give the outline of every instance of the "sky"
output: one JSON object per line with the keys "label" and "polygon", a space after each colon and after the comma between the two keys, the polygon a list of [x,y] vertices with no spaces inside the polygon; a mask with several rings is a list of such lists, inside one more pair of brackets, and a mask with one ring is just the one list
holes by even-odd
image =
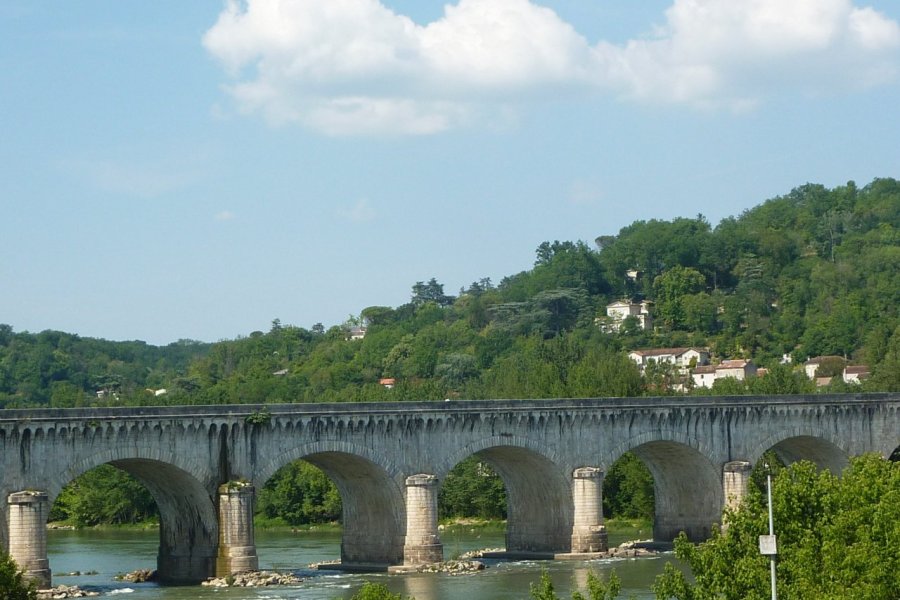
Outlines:
{"label": "sky", "polygon": [[447,3],[428,0],[157,0],[153,2],[0,0],[0,321],[19,331],[60,330],[84,336],[165,344],[181,339],[217,341],[269,330],[273,319],[302,327],[338,325],[370,305],[397,306],[409,301],[412,284],[435,277],[450,294],[485,276],[495,281],[533,267],[535,248],[545,240],[593,240],[639,220],[704,216],[713,224],[809,182],[833,186],[900,175],[900,4],[894,0],[454,0]]}

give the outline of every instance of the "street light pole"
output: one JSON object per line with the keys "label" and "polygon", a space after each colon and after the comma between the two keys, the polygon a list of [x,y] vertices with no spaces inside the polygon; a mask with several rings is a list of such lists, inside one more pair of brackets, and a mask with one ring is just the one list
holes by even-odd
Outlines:
{"label": "street light pole", "polygon": [[770,556],[771,600],[777,600],[776,577],[776,567],[775,560],[777,553],[777,548],[776,537],[774,533],[774,525],[772,503],[772,496],[771,471],[768,463],[765,463],[767,474],[767,498],[768,510],[769,532],[769,536],[761,536],[759,541],[761,554]]}

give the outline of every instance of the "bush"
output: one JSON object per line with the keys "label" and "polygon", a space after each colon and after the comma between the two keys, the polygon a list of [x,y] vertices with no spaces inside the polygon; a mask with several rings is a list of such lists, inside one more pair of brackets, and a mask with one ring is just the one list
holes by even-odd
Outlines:
{"label": "bush", "polygon": [[33,600],[37,597],[34,583],[26,579],[16,564],[6,552],[0,550],[0,600]]}

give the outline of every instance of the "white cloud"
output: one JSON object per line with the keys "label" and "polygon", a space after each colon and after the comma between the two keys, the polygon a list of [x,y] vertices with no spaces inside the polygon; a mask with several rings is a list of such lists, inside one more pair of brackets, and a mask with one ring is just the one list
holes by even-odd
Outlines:
{"label": "white cloud", "polygon": [[627,96],[649,102],[682,102],[700,106],[723,106],[739,110],[751,107],[769,95],[789,89],[817,92],[840,91],[873,85],[895,78],[900,60],[900,26],[872,9],[855,7],[850,0],[677,0],[666,12],[666,23],[655,39],[631,41],[622,48],[601,44],[596,47],[600,61],[607,65],[615,89]]}
{"label": "white cloud", "polygon": [[235,219],[236,215],[232,212],[228,210],[223,210],[215,215],[214,218],[217,221],[227,221]]}
{"label": "white cloud", "polygon": [[338,215],[343,218],[358,223],[371,221],[375,218],[376,214],[374,209],[366,198],[358,200],[351,208],[338,209]]}
{"label": "white cloud", "polygon": [[895,79],[900,61],[900,25],[870,8],[858,8],[849,0],[676,0],[665,14],[665,23],[649,37],[615,45],[601,41],[594,46],[554,12],[529,0],[462,0],[446,6],[442,18],[423,26],[386,8],[379,0],[249,0],[229,3],[203,40],[207,50],[225,66],[235,82],[227,88],[245,113],[260,113],[273,123],[295,123],[333,135],[374,134],[430,134],[473,123],[489,123],[526,101],[597,88],[635,101],[747,110],[779,90],[826,91],[870,86]]}

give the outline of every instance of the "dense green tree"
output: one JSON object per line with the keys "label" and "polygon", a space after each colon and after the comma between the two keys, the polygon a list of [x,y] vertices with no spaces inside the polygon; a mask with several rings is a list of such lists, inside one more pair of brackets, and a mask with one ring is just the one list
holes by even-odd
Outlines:
{"label": "dense green tree", "polygon": [[81,527],[102,524],[121,524],[141,522],[158,519],[158,510],[155,501],[143,484],[128,473],[110,465],[102,465],[84,473],[62,489],[51,510],[50,521],[65,521]]}
{"label": "dense green tree", "polygon": [[463,461],[454,467],[443,482],[439,495],[439,514],[440,518],[467,517],[476,517],[484,519],[506,519],[506,495],[504,483],[489,464],[473,456]]}
{"label": "dense green tree", "polygon": [[[595,572],[589,570],[585,591],[574,590],[571,596],[572,600],[614,600],[618,598],[621,591],[621,583],[615,571],[611,572],[607,581],[602,580]],[[538,583],[530,585],[530,597],[534,600],[561,600],[556,593],[553,583],[547,571],[542,571],[541,577]]]}
{"label": "dense green tree", "polygon": [[443,284],[440,284],[435,278],[431,278],[427,283],[417,282],[412,286],[412,304],[416,306],[420,306],[432,301],[439,306],[447,306],[453,303],[453,298],[444,294]]}
{"label": "dense green tree", "polygon": [[35,600],[37,597],[36,589],[32,582],[28,581],[10,556],[0,548],[0,600]]}
{"label": "dense green tree", "polygon": [[702,291],[705,281],[703,275],[694,268],[675,265],[655,278],[653,283],[658,317],[670,328],[683,328],[687,322],[687,315],[684,303],[685,297]]}
{"label": "dense green tree", "polygon": [[630,452],[616,460],[604,477],[603,488],[603,504],[604,514],[609,517],[652,519],[655,511],[654,486],[652,475],[643,462]]}
{"label": "dense green tree", "polygon": [[[778,473],[773,482],[773,511],[779,551],[777,569],[779,598],[787,600],[815,598],[826,600],[888,600],[900,597],[900,580],[896,576],[900,563],[900,465],[875,455],[854,458],[841,477],[826,471],[819,471],[810,463],[796,463]],[[770,597],[768,558],[759,553],[758,536],[769,532],[765,496],[756,486],[751,486],[743,508],[727,516],[728,528],[723,532],[715,532],[710,540],[695,546],[682,537],[676,540],[676,555],[689,564],[695,582],[690,583],[683,572],[669,565],[653,587],[659,600],[764,600]]]}
{"label": "dense green tree", "polygon": [[341,518],[342,505],[340,495],[336,487],[322,471],[305,461],[294,461],[278,470],[260,491],[256,511],[269,519],[278,519],[289,525],[299,525],[334,522]]}
{"label": "dense green tree", "polygon": [[[404,600],[401,594],[394,594],[383,584],[377,583],[365,582],[356,594],[352,595],[351,600]],[[414,600],[410,598],[406,600]]]}

